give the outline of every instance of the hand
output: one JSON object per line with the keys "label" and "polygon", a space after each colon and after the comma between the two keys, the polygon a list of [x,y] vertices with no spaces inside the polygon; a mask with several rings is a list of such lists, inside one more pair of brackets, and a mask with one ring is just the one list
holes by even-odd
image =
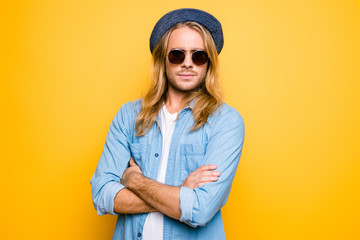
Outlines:
{"label": "hand", "polygon": [[140,168],[135,162],[131,156],[130,162],[129,160],[129,165],[130,165],[125,171],[123,174],[122,179],[121,177],[120,183],[124,185],[125,186],[127,186],[129,182],[130,177],[134,175],[135,174],[142,174],[142,172]]}
{"label": "hand", "polygon": [[207,183],[217,181],[221,173],[218,171],[211,171],[216,169],[218,167],[215,165],[203,165],[194,171],[189,174],[189,175],[182,184],[181,186],[183,186],[188,187],[193,189],[199,187],[200,187]]}

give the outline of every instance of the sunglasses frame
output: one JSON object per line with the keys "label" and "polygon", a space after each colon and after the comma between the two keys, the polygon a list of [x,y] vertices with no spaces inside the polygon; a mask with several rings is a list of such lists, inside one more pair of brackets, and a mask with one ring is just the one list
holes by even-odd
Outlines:
{"label": "sunglasses frame", "polygon": [[[180,49],[172,49],[167,55],[167,57],[170,63],[174,65],[181,65],[184,61],[186,57],[186,50]],[[202,50],[193,50],[195,51],[191,51],[191,59],[194,64],[198,66],[201,66],[207,63],[208,61],[209,63],[209,57],[206,51]],[[172,63],[169,57],[170,53],[174,51],[178,51],[183,53],[184,54],[184,58],[182,62],[178,63]],[[206,61],[204,63],[200,64],[196,64],[193,58],[194,54],[198,52],[205,53],[206,55]]]}

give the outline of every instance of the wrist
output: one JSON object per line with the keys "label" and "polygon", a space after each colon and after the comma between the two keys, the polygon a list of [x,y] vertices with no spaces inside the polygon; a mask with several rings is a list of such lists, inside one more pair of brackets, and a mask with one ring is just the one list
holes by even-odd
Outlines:
{"label": "wrist", "polygon": [[139,183],[140,179],[143,175],[141,173],[137,172],[133,172],[129,173],[128,177],[126,183],[127,181],[126,187],[131,190],[136,188],[136,185]]}

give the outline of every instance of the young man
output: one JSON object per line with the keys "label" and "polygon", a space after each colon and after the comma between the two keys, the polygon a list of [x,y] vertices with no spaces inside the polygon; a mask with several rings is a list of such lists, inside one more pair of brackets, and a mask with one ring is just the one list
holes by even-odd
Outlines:
{"label": "young man", "polygon": [[223,45],[222,29],[218,20],[208,13],[195,9],[179,9],[164,15],[157,23],[150,37],[150,48],[153,56],[152,77],[152,85],[143,99],[125,104],[121,108],[112,122],[101,157],[91,183],[94,204],[98,214],[117,214],[118,218],[113,239],[226,239],[220,210],[228,198],[242,150],[244,135],[244,126],[242,118],[236,110],[223,103],[221,89],[218,76],[218,57]]}

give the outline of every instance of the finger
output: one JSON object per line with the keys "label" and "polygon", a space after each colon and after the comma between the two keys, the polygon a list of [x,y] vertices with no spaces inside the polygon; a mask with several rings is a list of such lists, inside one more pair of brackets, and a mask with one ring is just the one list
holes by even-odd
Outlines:
{"label": "finger", "polygon": [[133,159],[132,157],[129,162],[130,166],[134,166],[137,165]]}
{"label": "finger", "polygon": [[207,183],[209,183],[217,181],[219,179],[216,177],[209,177],[201,179],[201,181],[195,184],[195,187],[200,187],[206,184]]}
{"label": "finger", "polygon": [[217,167],[217,165],[211,164],[207,165],[204,165],[198,168],[197,170],[204,171],[215,170]]}
{"label": "finger", "polygon": [[200,178],[200,181],[198,182],[202,183],[213,182],[218,180],[218,177],[216,176],[206,176],[208,177],[204,177]]}
{"label": "finger", "polygon": [[213,180],[208,179],[208,181],[204,181],[197,183],[195,187],[200,187],[208,183],[214,182],[218,180],[217,179],[213,179]]}
{"label": "finger", "polygon": [[205,181],[204,183],[198,183],[196,186],[196,188],[203,186],[205,183],[206,185]]}
{"label": "finger", "polygon": [[204,165],[200,167],[198,168],[203,171],[214,170],[217,168],[217,165],[211,164],[207,164],[209,165]]}
{"label": "finger", "polygon": [[193,178],[199,178],[207,176],[216,176],[218,177],[222,174],[218,171],[200,171],[196,172],[193,172],[189,175]]}
{"label": "finger", "polygon": [[219,176],[222,174],[218,171],[203,171],[196,174],[199,174],[197,175],[204,176]]}

